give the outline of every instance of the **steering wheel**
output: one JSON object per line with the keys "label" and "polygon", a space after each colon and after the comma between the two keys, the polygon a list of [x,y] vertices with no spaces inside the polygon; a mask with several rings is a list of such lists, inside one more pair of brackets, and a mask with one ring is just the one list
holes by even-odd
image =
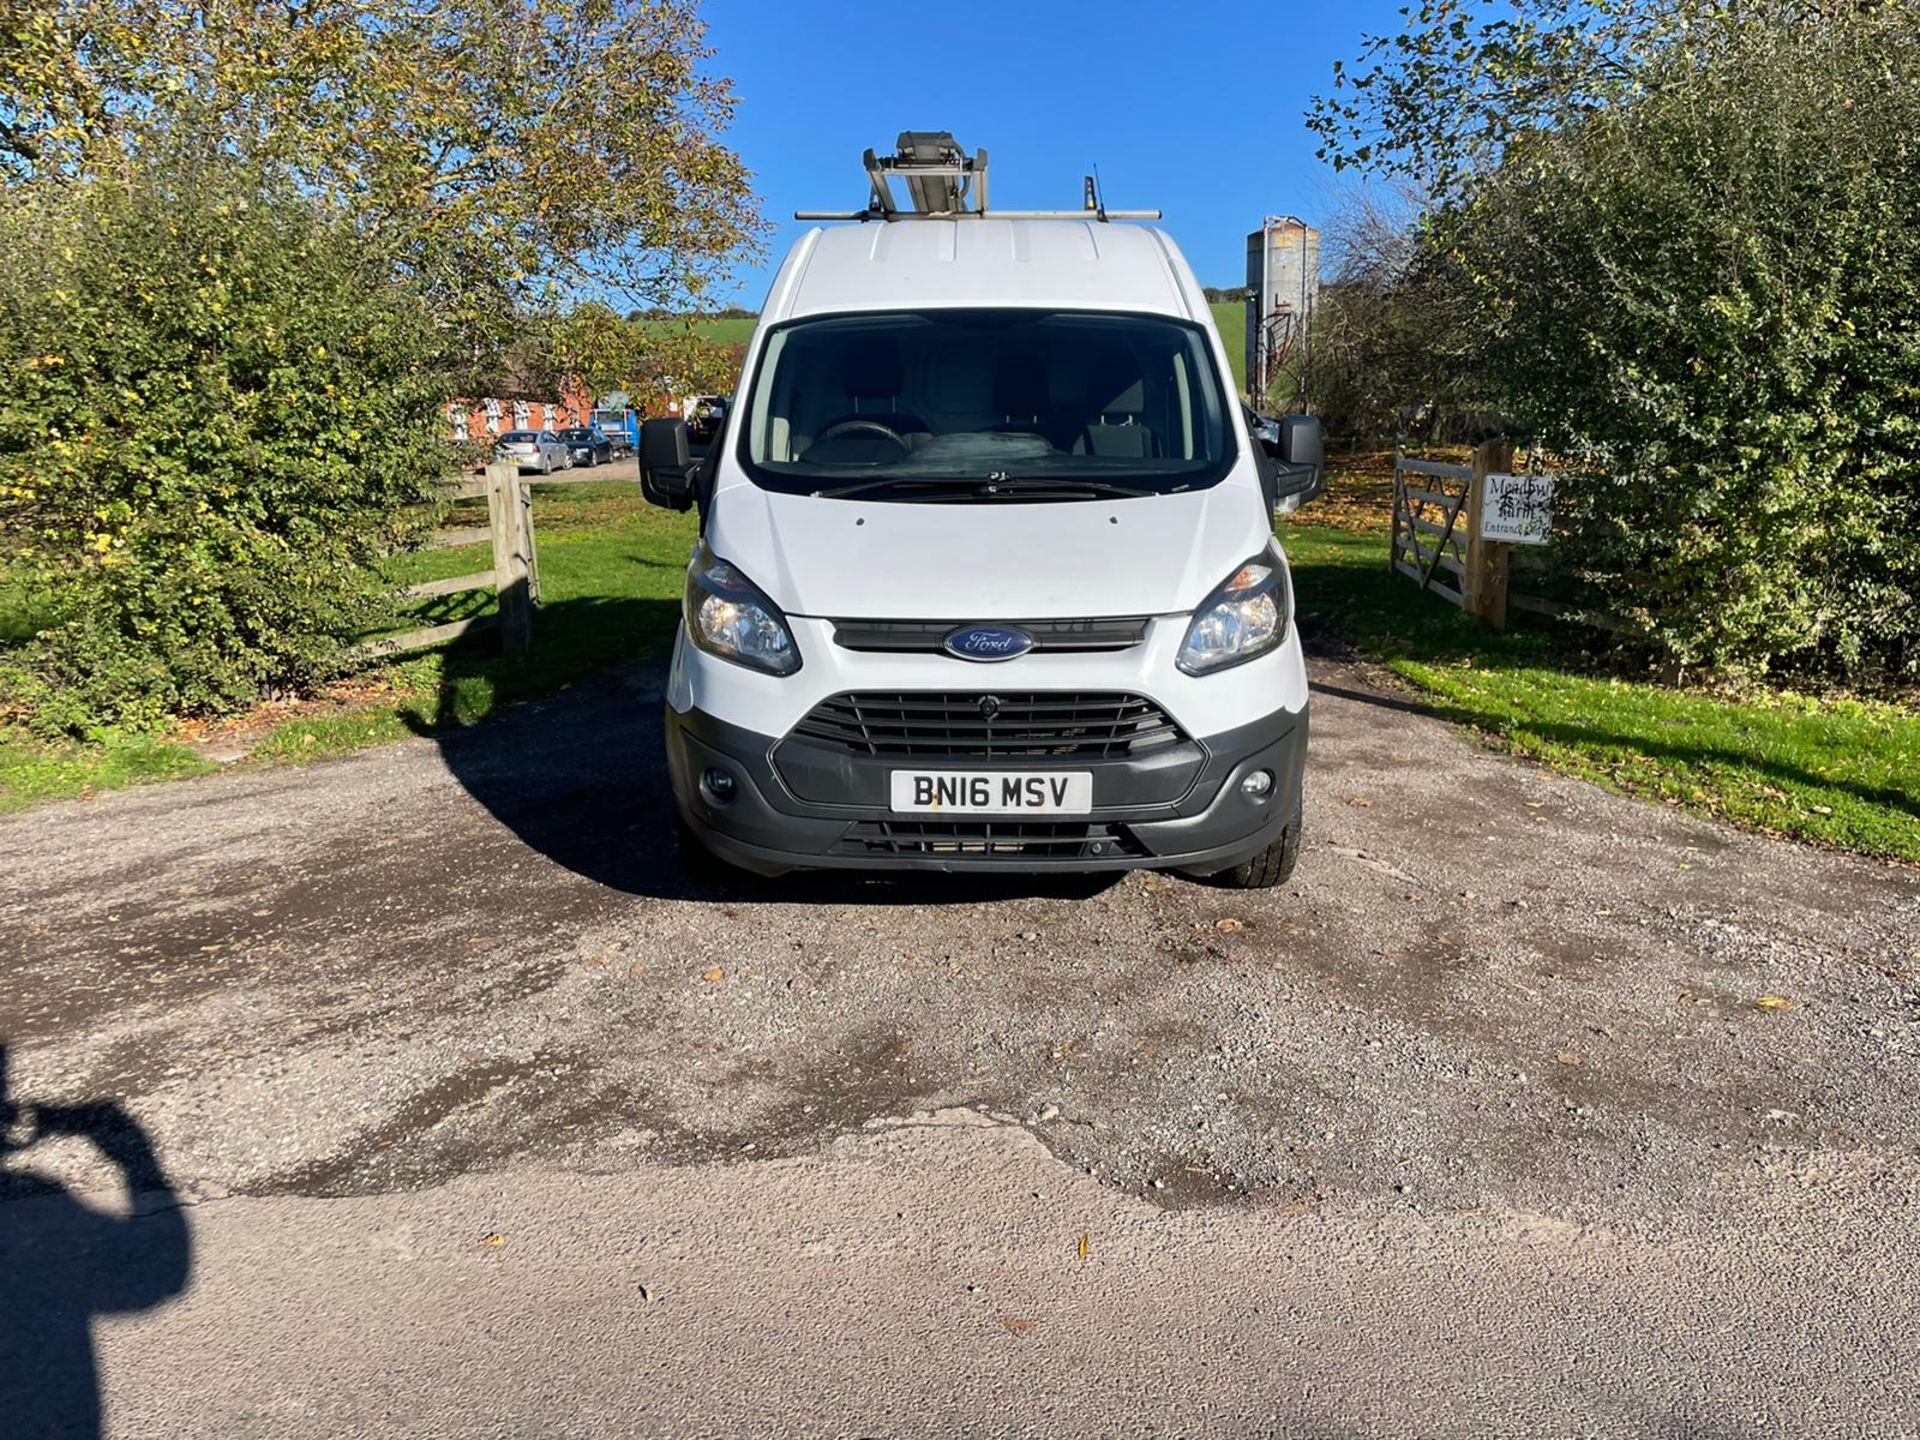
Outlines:
{"label": "steering wheel", "polygon": [[851,417],[833,424],[813,442],[814,446],[852,434],[870,434],[890,440],[905,450],[911,448],[908,441],[897,431],[881,419],[866,417]]}

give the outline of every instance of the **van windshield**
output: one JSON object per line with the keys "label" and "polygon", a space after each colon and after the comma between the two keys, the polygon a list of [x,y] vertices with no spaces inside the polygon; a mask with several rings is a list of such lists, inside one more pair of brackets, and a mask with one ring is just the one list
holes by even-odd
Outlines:
{"label": "van windshield", "polygon": [[1206,333],[1200,327],[1154,317],[1057,311],[953,309],[909,314],[866,314],[799,321],[770,331],[744,418],[738,458],[757,485],[786,492],[908,500],[1016,496],[1023,488],[1035,498],[1073,498],[1205,488],[1224,478],[1234,454],[1222,394]]}

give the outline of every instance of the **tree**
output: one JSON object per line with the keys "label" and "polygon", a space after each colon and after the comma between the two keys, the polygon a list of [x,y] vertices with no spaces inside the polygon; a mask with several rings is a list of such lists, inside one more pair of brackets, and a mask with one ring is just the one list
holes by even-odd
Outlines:
{"label": "tree", "polygon": [[0,573],[32,603],[33,636],[0,654],[0,705],[48,730],[85,732],[102,725],[149,725],[173,714],[238,707],[271,690],[304,687],[332,672],[343,644],[390,614],[391,600],[374,566],[404,534],[404,515],[421,516],[447,466],[441,336],[421,297],[389,282],[392,258],[315,197],[263,182],[239,162],[148,152],[124,175],[75,184],[17,186],[0,217]]}
{"label": "tree", "polygon": [[591,301],[548,319],[542,348],[560,372],[581,378],[596,394],[622,390],[641,396],[667,389],[679,393],[732,393],[745,348],[720,344],[700,334],[697,316],[636,318],[618,316],[606,305]]}
{"label": "tree", "polygon": [[542,321],[581,292],[684,311],[758,229],[746,171],[720,138],[734,103],[727,80],[710,75],[696,0],[0,0],[0,571],[10,592],[33,595],[32,639],[0,652],[0,710],[66,731],[239,706],[268,691],[303,688],[336,668],[342,647],[390,609],[375,563],[400,543],[450,462],[441,407],[504,365],[549,372],[605,348],[526,356],[527,341],[558,338]]}
{"label": "tree", "polygon": [[1871,681],[1920,674],[1920,545],[1911,520],[1920,506],[1920,99],[1920,9],[1890,6],[1808,22],[1749,21],[1723,36],[1711,66],[1677,54],[1654,63],[1637,98],[1557,130],[1516,140],[1502,163],[1435,229],[1472,290],[1471,364],[1521,433],[1538,433],[1563,454],[1565,541],[1551,552],[1602,607],[1627,616],[1670,662],[1733,675],[1784,669]]}
{"label": "tree", "polygon": [[79,0],[0,0],[0,170],[12,180],[100,175],[159,142],[222,151],[335,205],[356,225],[388,236],[404,272],[446,321],[480,342],[501,338],[516,309],[567,289],[619,295],[627,305],[684,304],[758,231],[747,173],[719,138],[734,105],[729,82],[711,75],[695,0]]}
{"label": "tree", "polygon": [[1420,243],[1418,196],[1399,184],[1350,187],[1323,225],[1322,253],[1331,271],[1314,310],[1306,386],[1332,440],[1359,448],[1389,445],[1402,435],[1434,440],[1461,439],[1467,418],[1485,404],[1465,355],[1470,309],[1476,302],[1448,255]]}
{"label": "tree", "polygon": [[1518,17],[1467,28],[1461,5],[1436,0],[1417,9],[1400,45],[1369,42],[1371,85],[1349,87],[1349,129],[1328,141],[1350,163],[1411,179],[1428,205],[1409,233],[1412,253],[1363,322],[1362,350],[1391,353],[1397,329],[1425,296],[1445,313],[1459,399],[1478,400],[1559,455],[1561,536],[1547,553],[1569,595],[1617,615],[1666,663],[1735,677],[1777,670],[1871,682],[1920,674],[1920,546],[1910,522],[1920,491],[1920,103],[1920,7],[1913,0],[1561,5],[1555,0],[1522,0]]}
{"label": "tree", "polygon": [[1473,178],[1498,164],[1515,138],[1550,131],[1666,88],[1683,85],[1756,25],[1815,30],[1830,21],[1904,8],[1908,0],[1417,0],[1402,10],[1406,22],[1398,32],[1365,36],[1356,63],[1335,62],[1333,91],[1314,98],[1306,120],[1320,140],[1319,156],[1336,167],[1410,179],[1436,199],[1456,198]]}

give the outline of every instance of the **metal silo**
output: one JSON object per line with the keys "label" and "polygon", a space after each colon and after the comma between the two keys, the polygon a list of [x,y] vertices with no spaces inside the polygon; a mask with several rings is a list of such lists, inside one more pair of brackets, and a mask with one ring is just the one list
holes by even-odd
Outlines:
{"label": "metal silo", "polygon": [[1310,319],[1317,304],[1320,281],[1320,233],[1301,219],[1292,216],[1268,216],[1260,229],[1247,236],[1247,314],[1245,354],[1249,391],[1257,403],[1265,400],[1272,382],[1297,360],[1304,369]]}

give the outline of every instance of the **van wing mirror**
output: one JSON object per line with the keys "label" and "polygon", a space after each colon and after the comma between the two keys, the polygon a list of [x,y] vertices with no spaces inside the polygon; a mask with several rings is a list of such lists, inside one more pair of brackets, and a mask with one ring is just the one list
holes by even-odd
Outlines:
{"label": "van wing mirror", "polygon": [[1294,510],[1320,495],[1324,485],[1324,449],[1322,423],[1318,417],[1307,415],[1285,415],[1273,420],[1274,439],[1261,441],[1273,466],[1275,508],[1285,511]]}
{"label": "van wing mirror", "polygon": [[661,507],[681,511],[689,509],[693,502],[693,468],[686,425],[679,417],[664,417],[644,420],[640,428],[640,466],[642,493],[646,500]]}

